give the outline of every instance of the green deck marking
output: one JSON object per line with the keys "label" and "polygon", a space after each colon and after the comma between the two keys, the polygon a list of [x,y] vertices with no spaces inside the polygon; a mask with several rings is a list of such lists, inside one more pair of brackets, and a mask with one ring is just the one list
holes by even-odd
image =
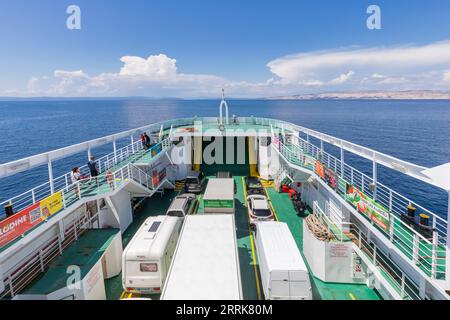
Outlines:
{"label": "green deck marking", "polygon": [[[380,300],[380,298],[375,291],[362,284],[348,284],[326,283],[318,279],[313,276],[311,276],[313,291],[313,299],[334,300],[350,300],[350,293],[354,295],[359,300]],[[292,234],[303,256],[303,221],[304,217],[300,216],[295,210],[291,201],[287,193],[278,193],[272,188],[267,188],[268,195],[270,196],[273,208],[277,213],[279,221],[287,223]],[[304,258],[311,275],[312,273],[306,259]]]}
{"label": "green deck marking", "polygon": [[245,205],[245,198],[242,180],[242,176],[233,176],[236,183],[235,204],[236,210],[235,217],[238,248],[243,294],[245,300],[258,300],[258,291],[254,266],[258,262],[253,260],[251,245],[250,232],[248,222],[247,209]]}
{"label": "green deck marking", "polygon": [[120,231],[117,229],[97,229],[86,231],[77,241],[66,249],[63,254],[50,263],[47,271],[40,276],[21,293],[26,294],[49,294],[66,286],[68,277],[67,270],[68,266],[75,265],[81,267],[81,276],[84,277],[99,260],[114,238]]}

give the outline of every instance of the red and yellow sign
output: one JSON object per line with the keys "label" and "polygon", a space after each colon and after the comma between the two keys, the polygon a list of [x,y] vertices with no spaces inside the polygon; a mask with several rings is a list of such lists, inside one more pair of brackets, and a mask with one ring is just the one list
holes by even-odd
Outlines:
{"label": "red and yellow sign", "polygon": [[316,159],[315,166],[315,171],[321,178],[325,179],[325,169],[323,165],[317,160]]}
{"label": "red and yellow sign", "polygon": [[58,192],[45,199],[32,205],[8,218],[0,222],[0,247],[5,245],[19,237],[23,234],[39,224],[43,221],[63,208],[62,196],[62,192]]}

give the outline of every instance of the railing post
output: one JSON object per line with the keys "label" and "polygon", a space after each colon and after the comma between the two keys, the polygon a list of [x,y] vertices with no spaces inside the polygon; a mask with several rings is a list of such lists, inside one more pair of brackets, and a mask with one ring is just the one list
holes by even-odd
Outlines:
{"label": "railing post", "polygon": [[344,177],[344,168],[345,170],[344,164],[345,158],[344,149],[342,145],[342,141],[341,144],[340,152],[341,156],[340,162],[341,160],[341,177]]}
{"label": "railing post", "polygon": [[362,248],[362,234],[360,230],[359,229],[358,234],[359,248]]}
{"label": "railing post", "polygon": [[373,263],[376,267],[377,255],[377,248],[374,244],[373,262]]}
{"label": "railing post", "polygon": [[389,229],[390,241],[393,242],[394,238],[394,232],[395,218],[393,214],[389,213],[390,217],[389,221],[390,221]]}
{"label": "railing post", "polygon": [[377,198],[377,167],[376,156],[374,152],[373,159],[373,181],[374,187],[373,194],[373,198],[376,202]]}
{"label": "railing post", "polygon": [[62,245],[61,241],[61,237],[59,233],[58,236],[58,247],[60,255],[64,254],[63,253]]}
{"label": "railing post", "polygon": [[52,162],[49,158],[48,163],[48,172],[50,187],[51,194],[55,193],[54,192],[54,180],[53,175]]}
{"label": "railing post", "polygon": [[82,199],[81,188],[81,184],[79,180],[77,183],[78,193],[79,193],[78,195],[80,200]]}
{"label": "railing post", "polygon": [[36,203],[35,190],[36,189],[32,189],[32,201],[34,205]]}
{"label": "railing post", "polygon": [[361,192],[365,193],[363,192],[365,192],[364,189],[364,184],[365,186],[364,179],[364,174],[361,174]]}
{"label": "railing post", "polygon": [[401,290],[400,294],[402,298],[402,300],[405,294],[405,275],[406,274],[402,273],[401,284]]}
{"label": "railing post", "polygon": [[42,250],[39,250],[39,257],[41,272],[44,272],[45,271],[44,260],[43,262]]}
{"label": "railing post", "polygon": [[413,242],[413,261],[415,264],[416,265],[418,264],[419,254],[419,238],[417,233],[414,233]]}
{"label": "railing post", "polygon": [[437,273],[436,275],[437,265],[437,250],[438,238],[438,234],[436,230],[433,230],[432,250],[432,279],[436,279]]}
{"label": "railing post", "polygon": [[389,211],[392,212],[393,210],[393,193],[391,189],[389,189]]}
{"label": "railing post", "polygon": [[113,143],[114,159],[115,164],[117,164],[118,160],[117,162],[117,146],[115,138],[114,137]]}
{"label": "railing post", "polygon": [[351,184],[354,185],[354,171],[353,167],[350,167],[351,175]]}
{"label": "railing post", "polygon": [[9,284],[10,294],[12,298],[13,296],[14,298],[15,294],[13,286],[13,276],[11,273],[8,278],[9,278]]}
{"label": "railing post", "polygon": [[132,151],[133,155],[135,153],[134,144],[134,138],[132,134],[130,138],[131,139],[131,143]]}

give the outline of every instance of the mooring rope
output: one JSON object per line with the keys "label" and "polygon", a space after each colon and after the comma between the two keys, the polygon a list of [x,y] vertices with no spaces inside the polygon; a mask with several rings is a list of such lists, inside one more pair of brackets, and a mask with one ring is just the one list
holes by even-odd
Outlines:
{"label": "mooring rope", "polygon": [[332,234],[329,230],[323,223],[316,215],[313,214],[308,216],[305,220],[309,229],[315,236],[318,240],[328,242],[332,240],[333,239],[333,235]]}

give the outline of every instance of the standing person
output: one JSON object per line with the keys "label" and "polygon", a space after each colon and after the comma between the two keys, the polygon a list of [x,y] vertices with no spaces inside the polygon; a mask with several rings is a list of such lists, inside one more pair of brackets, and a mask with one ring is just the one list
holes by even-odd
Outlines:
{"label": "standing person", "polygon": [[148,136],[146,132],[144,132],[145,143],[148,150],[150,148],[151,144],[151,140],[149,136]]}
{"label": "standing person", "polygon": [[72,184],[74,184],[79,181],[81,177],[81,173],[79,168],[78,167],[74,167],[72,170],[71,175],[70,174]]}
{"label": "standing person", "polygon": [[87,164],[90,171],[91,178],[97,177],[99,174],[99,172],[97,164],[95,161],[95,159],[92,155],[89,159],[89,162]]}
{"label": "standing person", "polygon": [[71,172],[70,176],[72,184],[75,184],[74,190],[77,195],[79,194],[79,190],[78,185],[76,185],[79,180],[81,180],[81,173],[79,168],[78,167],[74,167]]}
{"label": "standing person", "polygon": [[144,150],[148,150],[147,149],[146,139],[144,134],[141,134],[140,138],[142,143],[142,145],[144,149]]}

